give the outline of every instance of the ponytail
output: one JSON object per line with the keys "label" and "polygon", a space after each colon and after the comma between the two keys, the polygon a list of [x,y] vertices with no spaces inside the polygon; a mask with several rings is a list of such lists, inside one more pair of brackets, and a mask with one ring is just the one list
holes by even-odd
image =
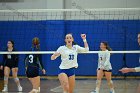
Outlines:
{"label": "ponytail", "polygon": [[109,51],[112,51],[112,49],[107,42],[101,42],[107,47],[105,48]]}
{"label": "ponytail", "polygon": [[31,47],[33,51],[34,49],[38,51],[40,50],[40,44],[36,45],[32,44],[32,47]]}
{"label": "ponytail", "polygon": [[77,43],[73,41],[72,44],[73,45],[77,45]]}
{"label": "ponytail", "polygon": [[108,44],[107,49],[108,51],[112,51],[112,49]]}
{"label": "ponytail", "polygon": [[34,37],[32,40],[32,50],[34,50],[39,51],[40,49],[40,41],[38,37]]}

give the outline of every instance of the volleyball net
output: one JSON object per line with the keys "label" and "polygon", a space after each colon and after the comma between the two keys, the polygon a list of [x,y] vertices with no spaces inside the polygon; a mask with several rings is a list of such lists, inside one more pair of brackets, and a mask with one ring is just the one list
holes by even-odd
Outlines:
{"label": "volleyball net", "polygon": [[[60,46],[65,44],[64,40],[67,33],[72,33],[75,41],[78,45],[83,46],[83,43],[80,34],[85,33],[87,36],[87,40],[89,45],[90,51],[89,53],[84,53],[79,55],[78,59],[79,67],[77,71],[77,75],[96,75],[97,63],[98,56],[97,55],[99,48],[100,42],[107,41],[112,49],[114,50],[109,52],[112,53],[111,60],[112,65],[114,70],[113,74],[116,74],[120,68],[125,67],[132,67],[139,66],[139,46],[137,40],[137,36],[140,31],[140,8],[110,8],[88,9],[84,9],[80,8],[74,9],[21,9],[17,10],[6,4],[2,4],[5,10],[0,10],[0,50],[1,48],[0,54],[20,54],[20,60],[19,66],[21,67],[19,75],[24,75],[24,69],[23,64],[24,54],[43,54],[43,64],[46,66],[45,69],[48,70],[48,75],[56,75],[57,73],[58,65],[60,64],[60,60],[56,60],[56,62],[52,62],[50,59],[50,55]],[[32,44],[32,38],[39,37],[40,41],[41,51],[39,52],[35,52],[29,51]],[[15,49],[19,52],[10,52],[12,53],[2,51],[6,49],[8,40],[13,40],[15,43]],[[55,68],[57,69],[55,70],[50,71],[50,69]],[[84,71],[87,67],[86,72]],[[133,73],[138,76],[138,74]],[[1,58],[2,60],[2,55]]]}

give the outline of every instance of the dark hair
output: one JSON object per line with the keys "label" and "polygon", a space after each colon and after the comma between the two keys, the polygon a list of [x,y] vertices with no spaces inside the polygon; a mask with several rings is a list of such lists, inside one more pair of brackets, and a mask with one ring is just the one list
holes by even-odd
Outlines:
{"label": "dark hair", "polygon": [[14,41],[13,40],[9,40],[7,41],[12,43],[12,47],[14,48]]}
{"label": "dark hair", "polygon": [[[35,49],[40,50],[40,41],[38,37],[34,37],[32,40],[32,49],[37,48]],[[35,43],[36,40],[36,45]]]}
{"label": "dark hair", "polygon": [[73,41],[72,44],[73,45],[77,45],[77,43]]}
{"label": "dark hair", "polygon": [[113,51],[112,50],[107,42],[100,42],[102,43],[107,47],[105,48],[109,51]]}
{"label": "dark hair", "polygon": [[140,32],[137,33],[140,34]]}

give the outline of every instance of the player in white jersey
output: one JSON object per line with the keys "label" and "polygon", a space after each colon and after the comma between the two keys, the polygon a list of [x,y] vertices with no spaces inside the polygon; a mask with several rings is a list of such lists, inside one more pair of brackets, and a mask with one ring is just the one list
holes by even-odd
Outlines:
{"label": "player in white jersey", "polygon": [[[140,72],[140,67],[136,67],[134,68],[122,68],[120,71],[123,73],[136,72]],[[138,42],[140,48],[140,31],[138,34]],[[139,64],[140,62],[140,55],[139,57]]]}
{"label": "player in white jersey", "polygon": [[[121,71],[123,73],[136,72],[140,72],[140,67],[137,67],[133,68],[123,68],[118,71]],[[138,34],[138,42],[140,48],[140,31]],[[137,93],[140,93],[140,83],[137,90]],[[139,57],[139,64],[140,62],[140,55]]]}
{"label": "player in white jersey", "polygon": [[110,61],[110,55],[109,51],[111,51],[111,49],[108,44],[107,42],[101,42],[100,47],[101,51],[102,52],[98,53],[98,63],[97,74],[96,89],[90,93],[99,93],[100,89],[101,81],[104,75],[105,75],[106,78],[109,86],[110,88],[110,93],[115,93],[112,79],[112,67]]}
{"label": "player in white jersey", "polygon": [[80,47],[79,45],[75,45],[73,44],[74,40],[72,34],[67,34],[65,37],[65,39],[66,45],[62,46],[60,46],[56,52],[51,56],[51,60],[55,60],[57,57],[61,56],[61,59],[62,61],[59,67],[60,68],[59,71],[58,77],[60,81],[61,85],[63,89],[63,93],[72,93],[74,92],[75,82],[75,68],[79,67],[78,66],[77,59],[77,54],[83,52],[88,52],[89,50],[88,44],[86,40],[86,36],[85,34],[81,34],[81,38],[82,38],[84,43],[84,47]]}

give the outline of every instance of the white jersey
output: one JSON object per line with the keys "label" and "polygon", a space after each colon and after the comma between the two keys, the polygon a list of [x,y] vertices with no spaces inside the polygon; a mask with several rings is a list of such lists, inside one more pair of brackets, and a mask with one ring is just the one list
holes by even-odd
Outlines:
{"label": "white jersey", "polygon": [[105,70],[112,70],[112,67],[110,61],[110,54],[108,50],[104,51],[103,51],[99,53],[98,54],[98,68],[103,68]]}
{"label": "white jersey", "polygon": [[62,61],[59,67],[61,69],[67,69],[75,67],[76,69],[78,67],[77,58],[78,53],[87,52],[89,51],[89,48],[84,48],[77,45],[73,45],[73,46],[70,50],[68,47],[64,46],[60,46],[57,51],[57,53],[60,53],[61,55],[61,59]]}

